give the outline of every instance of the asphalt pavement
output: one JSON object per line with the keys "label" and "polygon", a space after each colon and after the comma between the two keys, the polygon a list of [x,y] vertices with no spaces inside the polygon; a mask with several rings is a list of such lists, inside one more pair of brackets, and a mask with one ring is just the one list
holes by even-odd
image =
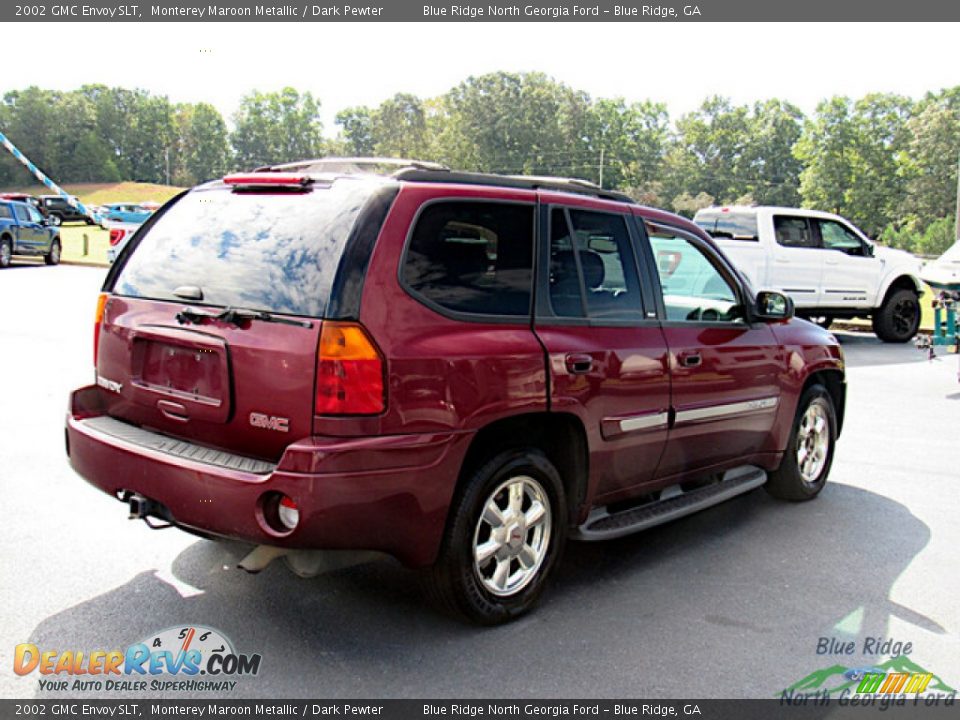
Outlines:
{"label": "asphalt pavement", "polygon": [[[909,658],[953,687],[960,687],[960,573],[958,567],[960,385],[956,355],[929,363],[913,346],[887,346],[870,336],[840,333],[848,363],[848,412],[829,484],[817,501],[797,505],[773,500],[760,490],[662,528],[603,544],[572,544],[540,609],[505,628],[478,629],[441,616],[425,604],[413,573],[388,560],[304,580],[278,562],[257,576],[234,569],[243,548],[196,538],[174,529],[155,531],[126,518],[124,506],[90,487],[70,470],[64,454],[63,422],[69,390],[92,381],[92,325],[96,294],[106,271],[97,268],[20,265],[0,272],[0,490],[3,531],[0,536],[0,697],[58,697],[39,687],[37,672],[21,678],[12,672],[14,647],[22,642],[60,651],[120,649],[167,628],[201,625],[221,630],[240,652],[262,655],[259,675],[239,679],[233,697],[420,698],[602,697],[607,698],[772,697],[812,672],[833,665],[871,665],[882,659],[861,652],[871,637],[912,643]],[[821,637],[855,641],[855,656],[816,654]],[[126,696],[121,693],[73,691],[73,697]],[[199,692],[168,692],[169,697],[211,697]]]}

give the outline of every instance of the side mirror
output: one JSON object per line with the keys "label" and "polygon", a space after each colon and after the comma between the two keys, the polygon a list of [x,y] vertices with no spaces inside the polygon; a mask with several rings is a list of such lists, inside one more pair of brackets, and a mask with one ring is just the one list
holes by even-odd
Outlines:
{"label": "side mirror", "polygon": [[795,306],[793,300],[788,296],[782,293],[774,291],[760,291],[757,296],[754,314],[757,319],[768,321],[778,321],[787,320],[793,317],[795,313]]}
{"label": "side mirror", "polygon": [[867,257],[875,257],[875,246],[871,243],[864,243],[864,252]]}

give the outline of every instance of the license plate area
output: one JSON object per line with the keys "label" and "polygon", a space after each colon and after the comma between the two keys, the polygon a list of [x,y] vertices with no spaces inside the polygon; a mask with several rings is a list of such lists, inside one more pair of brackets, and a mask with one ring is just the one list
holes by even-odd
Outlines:
{"label": "license plate area", "polygon": [[134,402],[156,408],[162,412],[173,406],[178,407],[178,419],[225,423],[230,413],[230,386],[228,352],[225,341],[202,333],[170,328],[152,328],[138,331],[132,340],[131,365],[131,388]]}

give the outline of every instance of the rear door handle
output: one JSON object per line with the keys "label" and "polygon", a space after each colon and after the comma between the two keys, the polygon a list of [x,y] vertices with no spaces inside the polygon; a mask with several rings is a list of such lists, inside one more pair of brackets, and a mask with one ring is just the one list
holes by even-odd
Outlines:
{"label": "rear door handle", "polygon": [[588,374],[593,368],[593,357],[587,354],[568,354],[565,358],[566,370],[572,374]]}
{"label": "rear door handle", "polygon": [[700,365],[702,361],[702,357],[699,353],[693,352],[691,353],[687,353],[681,354],[680,359],[681,365],[685,367],[696,367]]}

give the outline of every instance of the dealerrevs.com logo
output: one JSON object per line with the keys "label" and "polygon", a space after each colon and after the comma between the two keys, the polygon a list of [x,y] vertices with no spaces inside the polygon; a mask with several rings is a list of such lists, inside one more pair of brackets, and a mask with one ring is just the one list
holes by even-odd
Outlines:
{"label": "dealerrevs.com logo", "polygon": [[183,626],[169,628],[130,645],[124,650],[46,650],[30,643],[17,644],[14,655],[14,672],[21,677],[38,673],[38,686],[41,691],[152,692],[161,691],[201,691],[226,692],[236,689],[237,677],[258,675],[261,663],[261,654],[237,654],[231,641],[222,633],[212,628],[201,626]]}

